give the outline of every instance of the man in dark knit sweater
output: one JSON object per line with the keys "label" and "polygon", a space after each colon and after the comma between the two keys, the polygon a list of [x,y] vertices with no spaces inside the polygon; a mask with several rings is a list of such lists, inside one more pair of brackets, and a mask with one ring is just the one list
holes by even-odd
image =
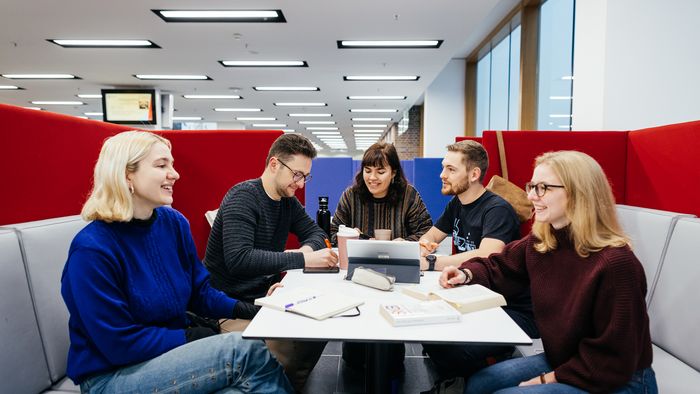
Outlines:
{"label": "man in dark knit sweater", "polygon": [[[440,175],[442,182],[442,194],[454,196],[432,228],[420,238],[422,255],[426,257],[422,262],[422,269],[436,270],[441,271],[446,266],[458,266],[465,261],[475,257],[486,257],[493,253],[500,253],[507,244],[519,238],[519,221],[515,212],[511,205],[501,197],[484,188],[482,183],[484,175],[488,167],[488,155],[482,145],[474,141],[466,140],[447,146],[448,151],[442,162],[443,169]],[[436,365],[440,379],[429,392],[438,392],[443,385],[451,384],[452,378],[459,376],[467,377],[478,370],[485,367],[492,361],[506,358],[515,351],[513,346],[489,346],[467,345],[459,346],[424,344],[424,349]],[[503,308],[515,322],[529,335],[533,337],[539,336],[534,319],[529,291],[525,289],[519,293],[507,296],[508,306]],[[452,237],[456,253],[450,256],[436,256],[431,254],[439,242],[445,239],[449,233]]]}
{"label": "man in dark knit sweater", "polygon": [[[325,246],[325,234],[308,215],[294,195],[311,178],[310,169],[317,152],[308,139],[300,135],[286,134],[279,137],[271,147],[266,160],[266,167],[261,177],[239,183],[228,191],[221,204],[212,227],[205,254],[204,263],[211,274],[211,285],[248,304],[252,310],[254,299],[265,296],[271,285],[280,281],[282,272],[307,266],[333,266],[337,264],[337,255]],[[267,341],[269,348],[284,367],[290,380],[297,390],[301,390],[308,375],[320,356],[325,343],[282,341]],[[295,233],[302,247],[294,250],[284,250],[289,232]],[[222,324],[222,329],[229,331],[238,331],[244,328],[232,320],[233,325]]]}

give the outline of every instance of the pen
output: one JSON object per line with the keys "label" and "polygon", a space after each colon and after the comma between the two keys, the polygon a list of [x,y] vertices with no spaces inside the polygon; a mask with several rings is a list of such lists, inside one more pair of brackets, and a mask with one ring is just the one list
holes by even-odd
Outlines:
{"label": "pen", "polygon": [[291,303],[285,305],[284,308],[287,309],[295,305],[299,304],[312,300],[316,298],[316,296],[313,296]]}
{"label": "pen", "polygon": [[332,246],[330,240],[326,238],[327,239],[324,239],[326,245],[328,249],[332,249]]}

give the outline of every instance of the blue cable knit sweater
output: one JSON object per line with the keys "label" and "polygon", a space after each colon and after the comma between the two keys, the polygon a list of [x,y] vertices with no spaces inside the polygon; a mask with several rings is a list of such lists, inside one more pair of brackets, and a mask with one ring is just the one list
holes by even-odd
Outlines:
{"label": "blue cable knit sweater", "polygon": [[210,287],[208,273],[197,256],[187,220],[176,210],[164,206],[155,210],[152,218],[146,221],[112,222],[94,221],[77,234],[72,242],[62,277],[62,295],[70,313],[69,325],[70,347],[68,357],[67,374],[77,385],[92,375],[104,373],[154,358],[185,343],[185,329],[188,323],[187,309],[201,316],[216,318],[231,318],[237,301]]}

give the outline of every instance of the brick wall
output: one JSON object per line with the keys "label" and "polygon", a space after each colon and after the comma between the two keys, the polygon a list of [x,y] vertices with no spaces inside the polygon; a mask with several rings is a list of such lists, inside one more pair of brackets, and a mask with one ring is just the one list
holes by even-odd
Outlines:
{"label": "brick wall", "polygon": [[409,111],[409,122],[407,130],[403,134],[399,135],[395,126],[389,133],[393,133],[395,146],[401,160],[410,160],[418,157],[422,157],[421,142],[420,138],[422,106],[413,106]]}

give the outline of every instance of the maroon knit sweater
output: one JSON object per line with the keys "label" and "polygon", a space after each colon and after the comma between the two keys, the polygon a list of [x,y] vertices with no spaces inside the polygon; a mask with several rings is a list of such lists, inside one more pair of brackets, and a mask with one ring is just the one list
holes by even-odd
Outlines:
{"label": "maroon knit sweater", "polygon": [[533,249],[537,239],[533,234],[507,245],[502,253],[483,258],[476,258],[462,264],[461,268],[469,268],[474,274],[473,283],[479,283],[500,292],[506,297],[519,293],[530,284],[535,320],[540,332],[548,361],[554,369],[557,381],[591,392],[610,392],[625,385],[635,371],[649,367],[652,361],[652,351],[645,300],[646,282],[642,266],[629,247],[608,247],[583,259],[575,253],[567,228],[555,232],[558,243],[557,249],[543,254]]}

